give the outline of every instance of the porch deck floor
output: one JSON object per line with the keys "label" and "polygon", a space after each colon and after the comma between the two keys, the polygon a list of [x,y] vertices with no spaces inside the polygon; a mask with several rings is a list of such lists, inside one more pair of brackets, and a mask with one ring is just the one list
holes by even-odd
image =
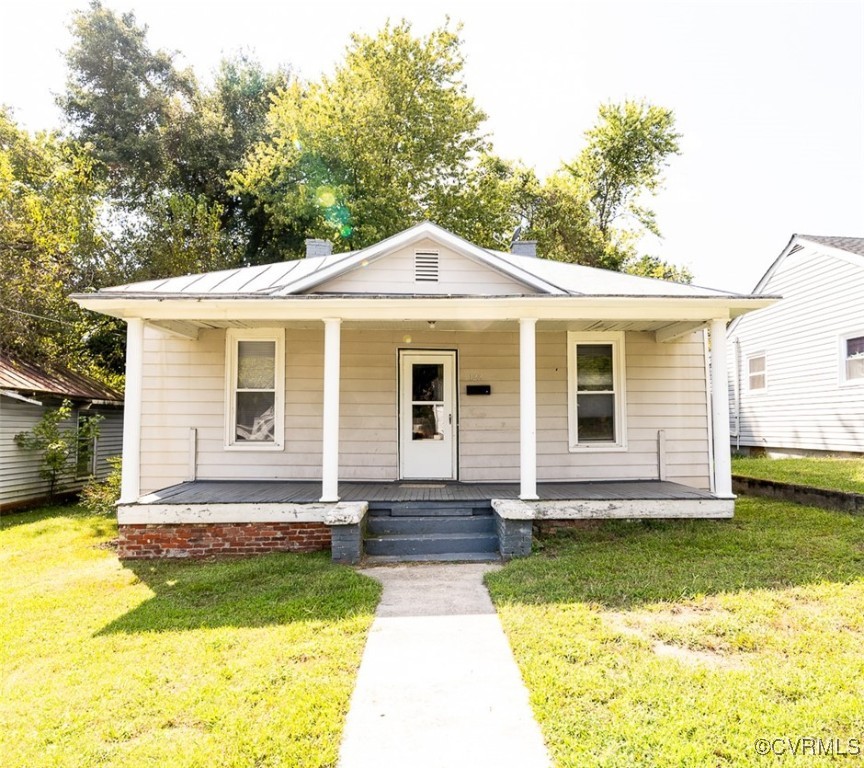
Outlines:
{"label": "porch deck floor", "polygon": [[[321,497],[321,483],[317,481],[236,481],[199,480],[178,484],[149,494],[139,503],[178,504],[260,503],[316,503]],[[344,501],[397,502],[430,501],[464,502],[519,498],[518,483],[476,483],[420,481],[384,482],[366,482],[344,481],[339,484],[340,498]],[[639,500],[651,499],[678,500],[715,498],[710,492],[667,481],[610,481],[606,482],[568,482],[538,483],[538,495],[541,500]]]}

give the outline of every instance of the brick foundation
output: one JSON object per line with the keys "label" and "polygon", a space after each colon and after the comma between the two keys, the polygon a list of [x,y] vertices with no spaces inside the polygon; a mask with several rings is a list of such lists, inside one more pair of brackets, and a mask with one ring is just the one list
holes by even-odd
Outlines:
{"label": "brick foundation", "polygon": [[277,552],[311,552],[331,549],[331,536],[329,527],[320,522],[204,524],[120,524],[117,551],[121,559],[156,558],[195,558],[222,555],[244,555]]}

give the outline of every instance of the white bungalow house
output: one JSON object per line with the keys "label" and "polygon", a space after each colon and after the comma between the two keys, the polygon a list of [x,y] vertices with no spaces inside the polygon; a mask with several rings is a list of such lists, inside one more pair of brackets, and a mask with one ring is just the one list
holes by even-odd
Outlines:
{"label": "white bungalow house", "polygon": [[733,447],[747,452],[757,448],[778,455],[833,453],[864,454],[864,238],[811,236],[795,234],[758,283],[754,295],[781,293],[785,299],[766,311],[736,319],[729,327],[728,338],[731,433]]}
{"label": "white bungalow house", "polygon": [[332,547],[334,559],[356,561],[361,551],[382,556],[457,558],[522,554],[530,549],[532,522],[597,517],[731,517],[735,506],[731,490],[725,343],[709,344],[706,332],[723,341],[728,320],[774,302],[769,296],[747,296],[539,259],[530,243],[519,243],[511,254],[481,248],[431,223],[422,223],[361,251],[331,255],[327,241],[309,240],[306,259],[116,287],[73,297],[81,306],[128,321],[128,347],[122,500],[118,508],[122,555],[133,557]]}

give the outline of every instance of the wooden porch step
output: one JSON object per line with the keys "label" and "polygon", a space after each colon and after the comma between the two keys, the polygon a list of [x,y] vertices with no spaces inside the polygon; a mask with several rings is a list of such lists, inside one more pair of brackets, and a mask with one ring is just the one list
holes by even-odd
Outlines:
{"label": "wooden porch step", "polygon": [[464,501],[412,501],[408,502],[369,502],[369,514],[370,518],[385,516],[398,517],[467,517],[479,515],[483,516],[492,514],[491,502],[487,501],[468,502]]}
{"label": "wooden porch step", "polygon": [[377,562],[493,560],[498,557],[499,545],[491,504],[488,500],[466,501],[438,501],[374,502],[370,504],[364,543],[366,555],[370,558],[388,558]]}
{"label": "wooden porch step", "polygon": [[498,553],[498,536],[494,533],[421,533],[390,535],[367,537],[364,542],[366,555],[382,555],[403,557],[418,555],[445,555],[491,553]]}
{"label": "wooden porch step", "polygon": [[499,552],[483,552],[481,553],[459,553],[390,556],[382,555],[370,555],[365,558],[364,564],[369,566],[393,564],[407,562],[495,562],[500,560]]}
{"label": "wooden porch step", "polygon": [[367,521],[367,535],[371,537],[380,537],[388,535],[423,534],[495,533],[495,525],[493,515],[447,516],[399,516],[381,515],[379,516],[370,516]]}

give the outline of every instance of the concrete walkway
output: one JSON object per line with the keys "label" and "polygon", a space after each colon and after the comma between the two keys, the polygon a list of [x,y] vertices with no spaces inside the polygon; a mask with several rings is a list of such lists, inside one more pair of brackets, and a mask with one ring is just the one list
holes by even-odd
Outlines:
{"label": "concrete walkway", "polygon": [[384,583],[384,590],[364,653],[345,728],[339,762],[340,768],[485,768],[539,768],[551,764],[528,702],[528,696],[509,646],[482,579],[485,573],[499,566],[487,564],[438,564],[371,568],[360,571]]}

